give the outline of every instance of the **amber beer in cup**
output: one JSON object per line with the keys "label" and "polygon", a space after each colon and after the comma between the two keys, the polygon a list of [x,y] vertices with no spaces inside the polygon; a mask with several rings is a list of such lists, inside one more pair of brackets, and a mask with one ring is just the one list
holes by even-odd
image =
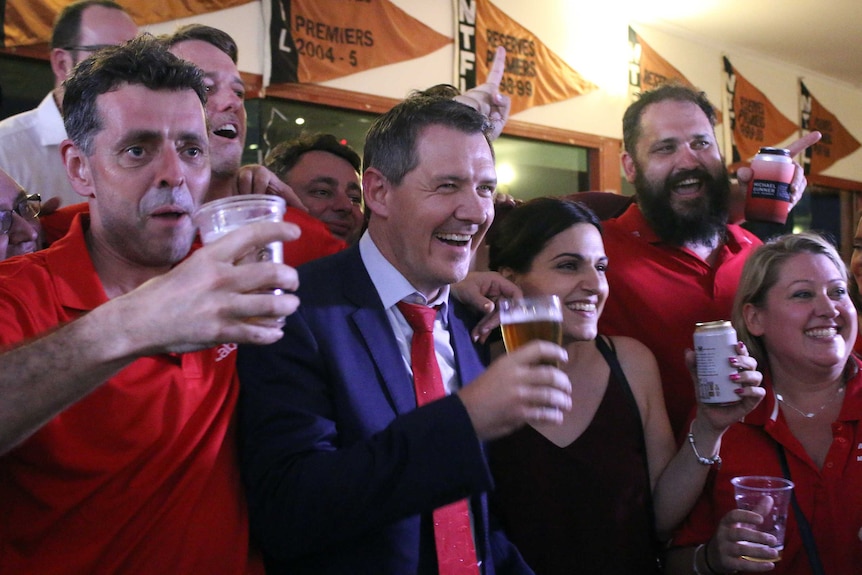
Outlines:
{"label": "amber beer in cup", "polygon": [[556,295],[501,299],[499,302],[501,327],[505,346],[508,353],[535,339],[547,340],[561,346],[562,340],[562,307],[559,299]]}
{"label": "amber beer in cup", "polygon": [[775,562],[781,560],[783,552],[789,504],[792,498],[793,482],[782,477],[758,476],[741,476],[730,479],[734,489],[734,497],[738,509],[753,511],[760,514],[763,518],[763,523],[749,526],[774,536],[777,542],[774,548],[778,551],[778,557],[774,559],[763,559],[749,556],[744,553],[740,556],[748,561],[759,562]]}

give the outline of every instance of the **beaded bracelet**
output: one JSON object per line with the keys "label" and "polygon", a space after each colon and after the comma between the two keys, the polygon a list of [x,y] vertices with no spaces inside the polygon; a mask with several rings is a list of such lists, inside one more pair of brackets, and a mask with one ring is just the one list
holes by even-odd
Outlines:
{"label": "beaded bracelet", "polygon": [[689,444],[690,444],[695,456],[700,464],[708,466],[716,465],[719,470],[721,466],[722,460],[719,454],[717,454],[710,458],[703,457],[698,452],[692,430],[693,421],[687,436]]}
{"label": "beaded bracelet", "polygon": [[708,552],[709,544],[713,540],[711,539],[705,544],[704,551],[704,557],[706,566],[708,570],[711,575],[722,575],[723,572],[716,571],[711,565],[709,559]]}
{"label": "beaded bracelet", "polygon": [[700,551],[704,548],[705,544],[701,543],[696,548],[693,555],[692,566],[692,570],[695,575],[707,575],[701,571],[698,566],[698,561],[697,561]]}

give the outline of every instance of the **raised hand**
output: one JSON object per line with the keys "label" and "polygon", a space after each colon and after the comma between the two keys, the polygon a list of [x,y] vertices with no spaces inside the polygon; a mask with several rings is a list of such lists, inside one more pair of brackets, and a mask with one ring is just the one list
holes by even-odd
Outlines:
{"label": "raised hand", "polygon": [[[119,334],[117,344],[125,344],[139,355],[169,352],[185,352],[209,347],[221,343],[272,343],[282,337],[282,331],[275,321],[293,313],[299,305],[298,298],[291,293],[299,286],[296,271],[287,265],[268,262],[235,265],[243,256],[256,247],[275,241],[289,241],[298,238],[299,230],[295,225],[281,222],[260,222],[242,227],[199,249],[186,260],[167,273],[152,279],[134,290],[105,304],[119,325],[133,326]],[[282,289],[285,294],[273,295],[272,288]]]}
{"label": "raised hand", "polygon": [[281,181],[274,173],[264,166],[259,164],[249,164],[241,167],[237,177],[237,194],[267,194],[281,196],[285,201],[287,206],[307,211],[307,209],[289,185]]}
{"label": "raised hand", "polygon": [[[789,188],[791,197],[791,201],[789,209],[796,205],[801,198],[807,186],[807,179],[805,176],[803,167],[796,161],[794,161],[795,167],[794,176]],[[821,138],[821,133],[817,131],[811,131],[787,146],[787,148],[790,152],[791,157],[795,157],[804,150],[818,142]],[[753,177],[753,171],[748,167],[740,167],[737,172],[740,190],[744,192],[747,188],[750,181]]]}
{"label": "raised hand", "polygon": [[505,49],[501,45],[496,51],[492,65],[485,83],[477,86],[454,98],[455,100],[470,106],[488,117],[493,127],[492,139],[499,137],[508,119],[511,107],[511,101],[509,97],[500,93],[499,88],[505,69]]}

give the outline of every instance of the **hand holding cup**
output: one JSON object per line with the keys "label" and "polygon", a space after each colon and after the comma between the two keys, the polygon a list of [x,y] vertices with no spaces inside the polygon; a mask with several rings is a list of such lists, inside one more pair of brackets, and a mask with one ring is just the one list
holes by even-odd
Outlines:
{"label": "hand holding cup", "polygon": [[[202,205],[195,214],[194,220],[199,229],[202,242],[206,245],[243,226],[262,221],[272,221],[279,222],[283,220],[286,207],[284,199],[278,196],[255,194],[248,194],[224,198]],[[234,265],[240,265],[263,262],[283,263],[283,246],[281,242],[273,242],[262,246],[257,246],[236,261]],[[274,288],[263,293],[282,294],[282,289]],[[281,326],[285,318],[281,318],[275,322]],[[274,320],[254,320],[270,323]]]}

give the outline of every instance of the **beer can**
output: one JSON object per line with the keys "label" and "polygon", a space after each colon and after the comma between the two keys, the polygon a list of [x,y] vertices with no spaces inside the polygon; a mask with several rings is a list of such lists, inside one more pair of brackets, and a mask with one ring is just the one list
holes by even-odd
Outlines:
{"label": "beer can", "polygon": [[694,335],[694,348],[696,355],[698,386],[698,396],[701,402],[711,404],[728,404],[740,402],[741,398],[734,392],[740,385],[728,379],[730,375],[739,371],[729,363],[729,358],[736,355],[737,335],[730,321],[714,321],[710,322],[697,323]]}
{"label": "beer can", "polygon": [[748,185],[745,207],[745,219],[751,221],[773,222],[781,224],[785,224],[792,201],[790,187],[795,171],[795,166],[789,150],[780,148],[762,147],[750,164],[754,174]]}

